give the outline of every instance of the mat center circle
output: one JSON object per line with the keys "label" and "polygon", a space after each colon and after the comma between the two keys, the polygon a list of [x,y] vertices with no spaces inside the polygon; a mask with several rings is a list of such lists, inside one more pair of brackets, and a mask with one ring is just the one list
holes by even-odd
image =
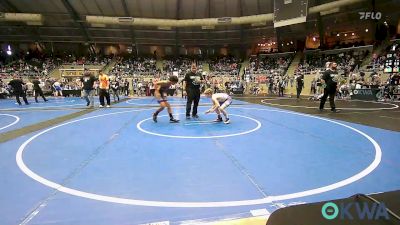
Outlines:
{"label": "mat center circle", "polygon": [[137,129],[147,134],[152,135],[171,138],[201,139],[212,138],[223,138],[248,134],[256,131],[261,128],[261,122],[253,118],[241,115],[233,114],[229,114],[229,116],[233,122],[230,124],[225,124],[221,122],[215,122],[212,115],[204,116],[206,119],[195,119],[181,121],[180,123],[170,124],[164,116],[159,116],[159,122],[155,124],[152,120],[152,117],[142,120],[137,123]]}

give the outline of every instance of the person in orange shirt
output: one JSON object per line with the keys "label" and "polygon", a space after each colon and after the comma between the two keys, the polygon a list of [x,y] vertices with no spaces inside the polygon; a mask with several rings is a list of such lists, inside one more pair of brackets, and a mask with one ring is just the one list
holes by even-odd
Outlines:
{"label": "person in orange shirt", "polygon": [[105,97],[107,102],[107,106],[105,107],[109,108],[110,106],[110,96],[109,92],[110,82],[109,78],[105,73],[101,72],[100,71],[99,80],[99,92],[100,108],[104,107],[105,103],[104,102],[104,97]]}

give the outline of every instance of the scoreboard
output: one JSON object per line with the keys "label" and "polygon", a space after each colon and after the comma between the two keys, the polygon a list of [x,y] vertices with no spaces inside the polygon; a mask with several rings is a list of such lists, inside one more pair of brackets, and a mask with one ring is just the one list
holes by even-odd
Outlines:
{"label": "scoreboard", "polygon": [[306,22],[306,20],[308,9],[308,0],[274,0],[274,28],[279,27],[286,26],[294,24],[302,23]]}
{"label": "scoreboard", "polygon": [[399,59],[395,57],[395,53],[389,53],[386,55],[386,59],[384,65],[384,72],[387,73],[398,73],[399,71],[400,64],[400,60]]}

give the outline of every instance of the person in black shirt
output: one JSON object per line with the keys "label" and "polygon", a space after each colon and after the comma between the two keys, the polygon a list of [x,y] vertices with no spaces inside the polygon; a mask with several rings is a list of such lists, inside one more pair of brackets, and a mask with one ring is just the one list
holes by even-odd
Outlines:
{"label": "person in black shirt", "polygon": [[296,77],[296,85],[297,95],[297,99],[300,99],[300,95],[304,86],[304,75],[302,74],[297,76]]}
{"label": "person in black shirt", "polygon": [[192,116],[194,118],[198,118],[197,111],[198,106],[200,98],[200,85],[203,79],[203,78],[200,74],[196,73],[197,69],[196,64],[193,63],[191,67],[191,72],[187,73],[184,79],[185,83],[187,96],[186,113],[186,119],[190,119],[190,114],[192,106],[192,102],[194,103],[193,107]]}
{"label": "person in black shirt", "polygon": [[325,103],[328,96],[329,96],[329,100],[332,112],[338,112],[338,110],[336,110],[334,99],[336,94],[337,89],[338,75],[336,69],[337,71],[337,63],[331,61],[330,68],[325,71],[322,76],[322,82],[324,87],[325,85],[324,92],[324,93],[321,99],[319,110],[322,111],[324,108]]}
{"label": "person in black shirt", "polygon": [[13,77],[15,78],[9,82],[8,85],[10,85],[12,87],[14,95],[16,96],[16,100],[19,105],[21,105],[20,98],[21,97],[22,97],[26,105],[29,105],[29,103],[27,100],[25,91],[23,87],[25,86],[25,83],[21,80],[23,79],[18,79],[17,77]]}
{"label": "person in black shirt", "polygon": [[[81,79],[81,80],[83,87],[82,86],[83,92],[83,96],[87,102],[87,106],[95,107],[94,106],[94,98],[93,94],[94,90],[93,86],[96,80],[97,80],[92,73],[85,69],[83,76]],[[89,99],[90,96],[90,101]]]}
{"label": "person in black shirt", "polygon": [[33,89],[35,93],[34,98],[35,96],[35,102],[38,103],[37,97],[40,95],[46,103],[48,101],[45,97],[42,90],[40,86],[39,87],[40,83],[39,78],[35,78],[37,79],[32,80],[33,85]]}

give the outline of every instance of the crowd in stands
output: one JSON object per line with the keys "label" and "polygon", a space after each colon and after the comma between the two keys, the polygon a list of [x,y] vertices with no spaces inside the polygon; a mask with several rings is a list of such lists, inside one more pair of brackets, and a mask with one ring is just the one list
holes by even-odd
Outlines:
{"label": "crowd in stands", "polygon": [[286,71],[291,62],[293,55],[287,55],[289,56],[279,57],[251,57],[250,60],[249,73],[254,74],[262,74],[270,76],[276,75],[280,76],[284,74]]}
{"label": "crowd in stands", "polygon": [[202,70],[203,64],[205,62],[200,59],[196,58],[183,57],[181,56],[177,58],[168,58],[163,61],[163,71],[169,73],[176,71],[180,74],[186,73],[190,71],[190,68],[192,63],[196,63],[197,65],[198,70]]}
{"label": "crowd in stands", "polygon": [[[252,93],[259,93],[262,84],[266,84],[268,94],[279,94],[290,85],[292,87],[296,85],[296,78],[301,75],[318,74],[324,70],[325,62],[337,61],[339,74],[351,81],[345,88],[351,89],[355,84],[364,85],[371,83],[377,83],[379,79],[373,74],[364,77],[360,70],[361,64],[369,54],[368,48],[352,48],[335,50],[306,52],[303,58],[295,71],[295,77],[289,77],[285,76],[287,70],[293,59],[294,54],[275,54],[254,56],[249,58],[249,66],[244,69],[244,74],[240,77],[239,75],[241,60],[232,56],[222,56],[206,60],[184,56],[167,58],[163,61],[162,68],[157,68],[157,61],[154,56],[146,57],[140,57],[120,58],[108,75],[114,78],[120,85],[121,93],[134,93],[138,95],[149,94],[154,81],[166,79],[176,71],[181,79],[189,70],[193,61],[197,64],[198,72],[208,77],[205,86],[213,88],[217,91],[231,91],[238,88],[243,88]],[[49,77],[51,71],[59,65],[63,64],[84,65],[106,65],[111,61],[112,57],[95,56],[77,57],[69,55],[62,58],[49,57],[22,59],[16,60],[8,64],[0,63],[0,78],[9,79],[16,75],[29,84],[32,78],[40,77],[45,91],[52,92],[54,82],[59,83],[63,90],[80,90],[81,86],[80,82],[76,80],[65,79],[55,80]],[[383,70],[387,52],[400,43],[394,42],[380,55],[372,58],[371,64],[375,72]],[[0,82],[0,93],[6,93],[10,91],[7,84]],[[208,74],[202,71],[202,66],[206,61],[209,65],[210,70]],[[311,86],[314,93],[318,82],[317,76],[312,82]],[[397,47],[394,55],[396,59],[400,59],[400,47]],[[176,90],[181,89],[177,84]],[[30,85],[27,85],[29,92]]]}
{"label": "crowd in stands", "polygon": [[28,61],[23,59],[20,59],[9,64],[8,65],[0,64],[0,77],[5,78],[13,76],[15,74],[19,74],[17,75],[25,77],[40,76],[47,76],[52,70],[56,68],[57,65],[55,61],[51,58],[47,58],[43,60],[39,60],[39,59],[34,58]]}
{"label": "crowd in stands", "polygon": [[[398,42],[394,42],[391,44],[379,55],[374,54],[371,61],[370,66],[369,64],[368,68],[374,71],[383,71],[385,68],[385,63],[387,59],[387,56],[389,53],[393,55],[393,58],[399,60],[400,58],[400,41],[396,41]],[[393,48],[395,49],[393,52]]]}
{"label": "crowd in stands", "polygon": [[302,74],[306,75],[314,73],[318,73],[319,71],[323,70],[326,62],[330,62],[335,61],[338,65],[338,72],[347,76],[352,72],[357,69],[359,69],[364,59],[368,56],[369,52],[368,50],[359,50],[361,51],[354,50],[345,51],[331,54],[326,54],[317,52],[315,53],[307,54],[296,70],[295,74]]}
{"label": "crowd in stands", "polygon": [[88,64],[93,65],[102,65],[104,66],[108,64],[112,60],[113,56],[98,56],[92,55],[84,57],[77,57],[73,55],[68,55],[68,57],[61,58],[57,58],[57,60],[61,62],[60,64],[65,64],[80,65],[84,65]]}
{"label": "crowd in stands", "polygon": [[4,62],[0,62],[0,77],[5,78],[10,78],[14,76],[14,74],[18,74],[18,76],[29,78],[29,77],[42,76],[46,76],[50,75],[51,71],[57,67],[64,64],[81,65],[88,65],[86,64],[95,65],[106,65],[113,59],[110,57],[100,57],[94,56],[82,57],[78,58],[70,54],[69,56],[62,58],[49,57],[33,58],[26,59],[22,58],[19,59],[7,64]]}
{"label": "crowd in stands", "polygon": [[235,76],[239,75],[240,67],[240,63],[241,63],[240,59],[236,58],[232,56],[227,56],[223,57],[219,57],[214,59],[209,62],[209,67],[211,72],[215,75],[228,75]]}
{"label": "crowd in stands", "polygon": [[119,61],[110,72],[110,75],[125,77],[132,77],[148,75],[153,74],[157,74],[161,71],[157,69],[156,64],[156,60],[157,59],[153,58],[137,57],[139,58],[129,58],[123,59],[122,57]]}
{"label": "crowd in stands", "polygon": [[273,94],[279,94],[282,89],[287,87],[290,81],[288,76],[284,76],[293,58],[294,54],[289,54],[282,56],[256,56],[250,57],[249,66],[248,68],[245,68],[245,72],[243,78],[246,82],[245,88],[248,93],[258,94],[262,90],[260,86],[261,82],[267,84],[268,93]]}

